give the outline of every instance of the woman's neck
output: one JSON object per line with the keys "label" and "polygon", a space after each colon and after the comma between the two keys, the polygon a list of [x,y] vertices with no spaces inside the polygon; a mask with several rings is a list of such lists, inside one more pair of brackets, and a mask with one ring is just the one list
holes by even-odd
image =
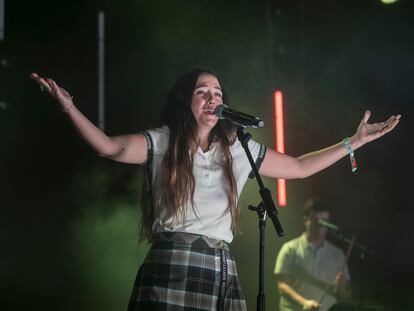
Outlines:
{"label": "woman's neck", "polygon": [[198,132],[199,145],[200,147],[204,152],[208,150],[210,146],[210,143],[209,138],[211,130],[209,129],[199,129]]}

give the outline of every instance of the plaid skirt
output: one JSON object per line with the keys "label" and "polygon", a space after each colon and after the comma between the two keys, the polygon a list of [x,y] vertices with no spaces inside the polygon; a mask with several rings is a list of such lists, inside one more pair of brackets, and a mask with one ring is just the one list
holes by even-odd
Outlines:
{"label": "plaid skirt", "polygon": [[144,262],[138,272],[134,287],[128,307],[128,311],[194,311],[199,310],[236,311],[243,311],[247,310],[245,301],[238,277],[234,260],[225,241],[212,239],[201,235],[177,232],[164,232],[158,234]]}

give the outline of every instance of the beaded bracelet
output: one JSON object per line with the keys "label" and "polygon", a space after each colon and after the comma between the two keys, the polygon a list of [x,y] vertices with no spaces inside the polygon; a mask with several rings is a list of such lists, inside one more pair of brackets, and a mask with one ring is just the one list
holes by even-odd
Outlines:
{"label": "beaded bracelet", "polygon": [[353,173],[355,173],[357,170],[357,164],[355,159],[354,152],[349,142],[349,138],[348,137],[344,139],[343,138],[343,142],[348,153],[350,158],[351,168]]}

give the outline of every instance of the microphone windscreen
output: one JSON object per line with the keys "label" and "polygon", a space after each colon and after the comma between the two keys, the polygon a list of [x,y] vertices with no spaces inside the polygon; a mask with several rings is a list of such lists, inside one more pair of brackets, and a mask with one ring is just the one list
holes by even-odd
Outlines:
{"label": "microphone windscreen", "polygon": [[224,104],[221,104],[217,106],[214,112],[216,116],[220,119],[224,119],[223,114],[223,110],[226,108],[228,108],[228,106]]}

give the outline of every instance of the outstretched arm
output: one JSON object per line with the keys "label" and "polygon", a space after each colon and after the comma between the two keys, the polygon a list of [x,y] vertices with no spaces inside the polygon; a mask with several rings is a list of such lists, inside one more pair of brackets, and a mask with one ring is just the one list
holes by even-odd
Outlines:
{"label": "outstretched arm", "polygon": [[[296,158],[275,151],[269,148],[260,169],[260,174],[266,176],[274,178],[284,178],[289,179],[304,178],[312,175],[328,167],[340,159],[348,154],[344,144],[341,142],[321,150],[309,153]],[[370,111],[366,111],[358,127],[356,134],[349,139],[350,146],[354,150],[373,140],[377,139],[394,129],[400,119],[400,115],[392,116],[386,121],[372,124],[368,123],[371,114]]]}
{"label": "outstretched arm", "polygon": [[81,137],[101,156],[117,161],[127,163],[133,163],[140,164],[146,162],[147,146],[145,137],[140,134],[123,135],[110,137],[105,134],[81,113],[74,104],[72,98],[66,90],[60,87],[53,79],[41,77],[37,73],[32,73],[30,77],[39,84],[43,90],[47,91],[52,97],[58,101],[61,106],[62,110],[66,113]]}

